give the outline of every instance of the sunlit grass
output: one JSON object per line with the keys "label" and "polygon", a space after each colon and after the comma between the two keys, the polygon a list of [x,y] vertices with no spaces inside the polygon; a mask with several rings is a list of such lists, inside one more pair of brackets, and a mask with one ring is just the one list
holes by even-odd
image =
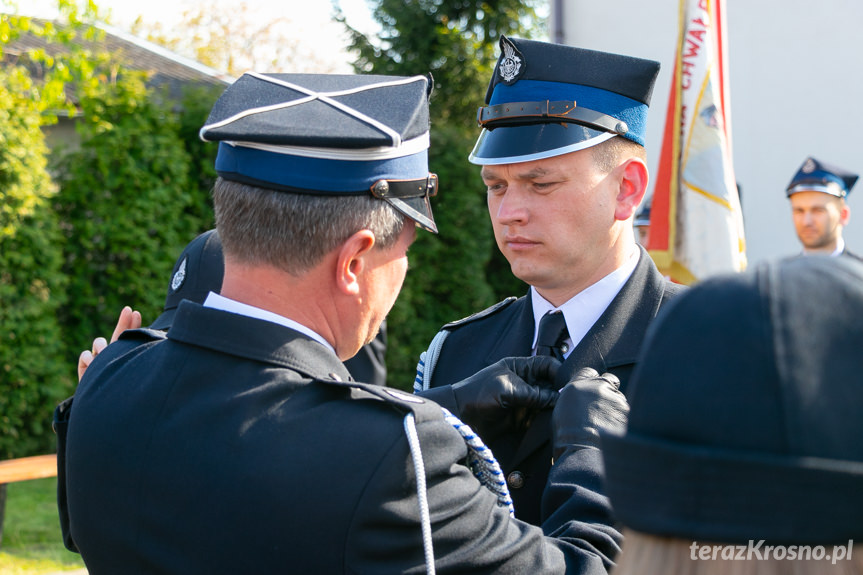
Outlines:
{"label": "sunlit grass", "polygon": [[2,539],[0,543],[0,575],[37,575],[81,569],[84,565],[79,555],[66,550],[62,541],[56,503],[56,477],[8,484],[7,489],[7,497]]}

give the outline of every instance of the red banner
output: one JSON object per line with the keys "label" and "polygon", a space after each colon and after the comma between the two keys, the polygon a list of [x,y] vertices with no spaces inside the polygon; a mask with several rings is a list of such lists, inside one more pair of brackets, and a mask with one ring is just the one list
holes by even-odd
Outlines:
{"label": "red banner", "polygon": [[680,0],[679,37],[660,158],[652,200],[649,240],[646,246],[661,272],[680,283],[690,284],[714,274],[744,270],[746,263],[744,229],[732,158],[730,110],[725,51],[723,0]]}

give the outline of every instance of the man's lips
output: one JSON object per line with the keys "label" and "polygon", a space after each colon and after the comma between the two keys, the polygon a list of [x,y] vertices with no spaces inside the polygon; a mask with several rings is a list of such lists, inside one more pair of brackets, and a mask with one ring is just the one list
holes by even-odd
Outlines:
{"label": "man's lips", "polygon": [[531,248],[540,244],[540,242],[521,236],[508,236],[504,238],[506,246],[511,249],[518,250]]}

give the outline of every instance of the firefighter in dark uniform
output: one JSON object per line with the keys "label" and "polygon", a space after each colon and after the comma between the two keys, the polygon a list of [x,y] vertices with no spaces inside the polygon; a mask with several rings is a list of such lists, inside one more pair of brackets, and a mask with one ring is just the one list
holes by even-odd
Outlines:
{"label": "firefighter in dark uniform", "polygon": [[847,203],[847,196],[858,179],[858,175],[808,156],[785,189],[791,208],[793,221],[798,238],[803,246],[803,254],[821,253],[833,256],[844,255],[860,260],[861,256],[847,250],[842,233],[850,218],[850,208]]}
{"label": "firefighter in dark uniform", "polygon": [[[221,242],[216,229],[202,233],[189,243],[175,262],[167,292],[163,312],[150,327],[155,329],[168,330],[181,300],[186,299],[200,303],[204,301],[211,291],[218,294],[221,287],[224,266]],[[387,373],[385,359],[387,341],[386,322],[384,321],[373,341],[363,346],[356,355],[344,362],[354,380],[385,386]]]}
{"label": "firefighter in dark uniform", "polygon": [[[511,297],[471,317],[445,325],[421,357],[414,389],[448,405],[446,387],[505,357],[552,353],[564,360],[560,384],[584,366],[617,375],[624,393],[646,330],[662,305],[683,288],[666,280],[634,237],[633,217],[646,192],[648,177],[644,146],[648,105],[659,66],[658,62],[561,45],[501,37],[501,53],[478,117],[482,129],[469,160],[481,166],[495,239],[515,275],[531,286],[522,298]],[[503,466],[519,518],[538,525],[552,512],[541,505],[552,457],[549,418],[541,413],[524,433],[521,429],[484,438]]]}
{"label": "firefighter in dark uniform", "polygon": [[[181,300],[167,332],[128,330],[93,359],[73,397],[55,410],[59,462],[58,497],[64,540],[69,548],[79,550],[91,575],[126,573],[196,574],[243,573],[606,573],[621,544],[604,494],[583,487],[602,475],[598,434],[623,429],[628,408],[614,375],[585,371],[573,376],[560,393],[552,386],[561,363],[552,357],[508,359],[497,363],[450,388],[466,422],[480,433],[492,433],[497,425],[517,426],[541,412],[551,416],[555,459],[545,496],[551,515],[541,528],[513,519],[511,501],[496,461],[471,428],[432,401],[386,387],[353,382],[342,361],[371,340],[398,295],[407,270],[407,251],[419,228],[436,232],[429,201],[438,186],[427,165],[429,80],[425,77],[248,73],[231,85],[216,103],[200,135],[219,144],[214,202],[225,267],[220,294],[210,293],[202,304]],[[473,400],[491,396],[502,398],[501,404]]]}

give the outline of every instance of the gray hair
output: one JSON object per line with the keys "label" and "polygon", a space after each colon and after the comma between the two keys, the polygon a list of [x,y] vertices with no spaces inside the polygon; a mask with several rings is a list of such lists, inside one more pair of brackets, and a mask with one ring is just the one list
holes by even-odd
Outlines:
{"label": "gray hair", "polygon": [[219,178],[215,185],[213,195],[217,227],[225,253],[245,263],[271,265],[295,275],[308,271],[320,262],[326,254],[337,247],[353,234],[363,229],[372,230],[376,239],[375,248],[385,249],[395,244],[404,228],[406,218],[388,203],[374,198],[370,195],[337,195],[305,194],[272,190]]}

